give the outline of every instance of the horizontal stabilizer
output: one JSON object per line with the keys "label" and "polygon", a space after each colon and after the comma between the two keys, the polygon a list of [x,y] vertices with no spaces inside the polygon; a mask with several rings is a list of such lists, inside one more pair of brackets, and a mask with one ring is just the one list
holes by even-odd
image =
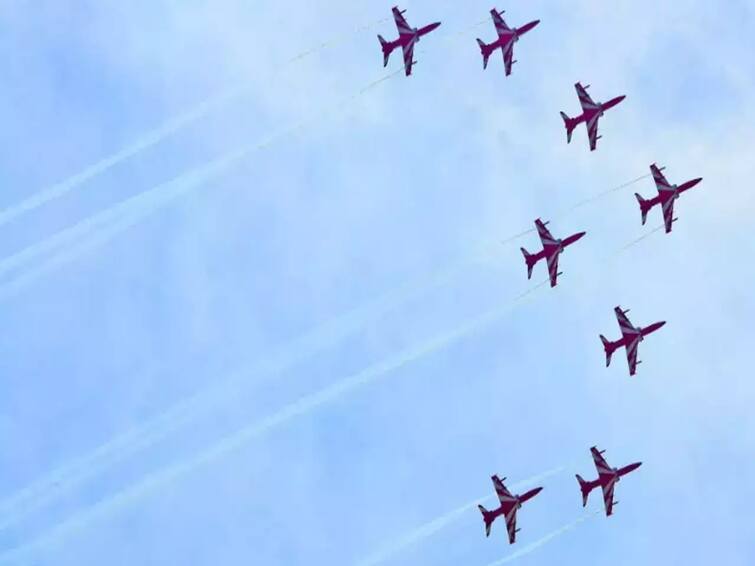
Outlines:
{"label": "horizontal stabilizer", "polygon": [[612,355],[615,349],[615,346],[601,334],[599,335],[604,348],[604,350],[606,357],[606,367],[609,367],[610,365]]}
{"label": "horizontal stabilizer", "polygon": [[531,279],[532,272],[536,261],[533,255],[531,255],[524,247],[519,247],[525,259],[527,267],[528,280]]}
{"label": "horizontal stabilizer", "polygon": [[478,508],[482,514],[485,526],[486,537],[489,536],[491,528],[492,521],[492,517],[490,512],[481,505],[478,504]]}
{"label": "horizontal stabilizer", "polygon": [[564,122],[565,127],[567,132],[567,143],[570,143],[572,136],[573,131],[576,126],[576,123],[574,119],[570,118],[567,114],[562,111],[560,114]]}

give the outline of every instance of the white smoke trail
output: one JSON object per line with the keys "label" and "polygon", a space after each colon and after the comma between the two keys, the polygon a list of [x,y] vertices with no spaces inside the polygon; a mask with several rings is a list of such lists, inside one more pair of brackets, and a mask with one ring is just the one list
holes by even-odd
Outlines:
{"label": "white smoke trail", "polygon": [[559,536],[574,528],[584,521],[593,517],[600,512],[594,512],[580,517],[576,520],[557,529],[534,542],[527,545],[518,550],[506,557],[488,564],[488,566],[500,566],[518,559],[533,552]]}
{"label": "white smoke trail", "polygon": [[654,228],[650,231],[643,235],[631,241],[622,247],[618,251],[617,249],[617,254],[619,254],[634,246],[648,237],[662,229],[664,229],[665,225],[659,225]]}
{"label": "white smoke trail", "polygon": [[[180,197],[226,171],[238,162],[252,153],[260,150],[303,127],[310,122],[320,119],[323,114],[319,114],[269,136],[261,142],[242,147],[186,172],[169,181],[134,196],[62,230],[50,237],[0,261],[0,277],[4,276],[16,269],[60,247],[70,243],[100,227],[115,222],[120,228],[105,231],[115,235],[127,229],[158,210],[170,204]],[[370,83],[354,94],[335,105],[330,111],[342,111],[364,94],[381,83],[398,75],[401,71],[394,71]],[[0,295],[7,293],[6,286],[0,286]],[[110,238],[100,238],[104,244]],[[18,284],[13,284],[13,288],[23,288]]]}
{"label": "white smoke trail", "polygon": [[[469,502],[430,521],[421,526],[357,563],[358,566],[375,566],[388,560],[405,549],[422,541],[433,535],[462,517],[472,510],[476,510],[477,506],[494,497],[494,495],[487,495]],[[565,467],[561,466],[508,486],[513,491],[528,487],[563,471]]]}
{"label": "white smoke trail", "polygon": [[[444,271],[439,271],[432,276],[406,285],[318,326],[293,342],[285,345],[267,359],[251,366],[239,369],[207,389],[202,390],[182,400],[155,417],[110,440],[93,451],[65,463],[0,503],[0,530],[18,522],[26,516],[49,503],[64,492],[72,490],[111,466],[160,441],[228,398],[230,393],[253,377],[270,377],[293,367],[325,348],[340,341],[404,303],[424,295],[433,288],[447,284],[462,272],[471,261],[459,263]],[[91,239],[74,249],[66,250],[43,265],[19,278],[18,285],[23,286],[30,282],[25,278],[36,278],[103,242]],[[110,233],[106,232],[99,235],[106,240]],[[114,225],[110,228],[117,231],[120,226]],[[0,300],[5,296],[0,289]]]}
{"label": "white smoke trail", "polygon": [[646,174],[612,188],[603,191],[576,203],[569,210],[570,212],[591,203],[606,197],[606,196],[635,184],[640,181],[651,176],[651,174]]}
{"label": "white smoke trail", "polygon": [[[216,387],[210,399],[205,399],[207,392],[203,392],[183,401],[154,419],[120,437],[113,439],[92,453],[63,466],[0,504],[0,529],[15,522],[26,514],[24,510],[15,507],[21,502],[40,496],[40,490],[57,492],[71,485],[64,480],[77,484],[133,451],[149,446],[194,417],[214,399],[226,398],[228,382],[239,382],[252,371],[267,373],[282,371],[317,351],[334,343],[360,328],[367,321],[380,316],[391,308],[451,279],[461,272],[462,263],[419,282],[405,286],[312,331],[292,348],[288,348],[255,367],[235,372],[223,386]],[[4,274],[36,258],[77,240],[97,227],[105,226],[90,239],[61,251],[53,257],[0,286],[0,301],[7,299],[55,269],[106,243],[119,234],[187,192],[196,188],[222,172],[254,150],[262,149],[283,135],[289,134],[303,124],[269,137],[261,143],[237,150],[110,208],[71,227],[0,262],[0,274]],[[350,102],[379,83],[400,73],[396,71],[375,81],[345,102]],[[35,509],[44,502],[38,501],[30,506]]]}
{"label": "white smoke trail", "polygon": [[117,494],[75,514],[30,543],[4,553],[0,558],[2,564],[28,564],[30,555],[63,540],[66,536],[129,505],[152,492],[157,488],[193,470],[243,446],[247,442],[364,386],[376,382],[390,373],[423,357],[436,352],[500,319],[536,290],[549,283],[545,279],[500,307],[468,321],[460,326],[374,365],[317,392],[303,397],[271,415],[228,436],[201,452],[155,472]]}
{"label": "white smoke trail", "polygon": [[[145,133],[135,142],[73,175],[36,193],[22,201],[0,211],[0,228],[19,217],[71,192],[90,180],[104,173],[116,165],[154,146],[186,126],[204,117],[214,110],[220,108],[236,98],[250,92],[251,86],[239,85],[204,101],[184,113]],[[383,18],[368,24],[357,28],[350,34],[345,34],[339,38],[323,43],[316,47],[305,51],[285,61],[276,70],[284,68],[324,49],[337,45],[353,35],[359,33],[386,21],[391,18]]]}

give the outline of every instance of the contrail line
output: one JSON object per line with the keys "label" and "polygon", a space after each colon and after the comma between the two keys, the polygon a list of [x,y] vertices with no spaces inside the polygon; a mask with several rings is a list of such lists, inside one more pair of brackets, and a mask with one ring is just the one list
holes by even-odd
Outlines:
{"label": "contrail line", "polygon": [[[375,566],[388,560],[400,552],[413,545],[418,543],[440,531],[472,510],[476,509],[477,505],[496,497],[490,494],[471,501],[424,524],[357,563],[358,566]],[[529,486],[539,482],[563,471],[565,467],[561,466],[510,485],[510,489],[515,491]]]}
{"label": "contrail line", "polygon": [[[137,141],[89,166],[77,173],[36,193],[16,204],[0,210],[0,228],[22,215],[65,195],[90,180],[102,174],[118,164],[157,144],[182,128],[202,118],[212,111],[223,106],[232,100],[250,91],[251,86],[239,85],[208,99],[154,129],[143,134]],[[323,49],[337,44],[346,39],[346,34],[339,39],[323,43],[316,47],[299,54],[282,63],[281,67],[287,66]],[[354,33],[361,32],[389,19],[384,18],[356,29]]]}
{"label": "contrail line", "polygon": [[395,371],[425,356],[432,354],[469,335],[495,322],[511,311],[524,299],[549,282],[544,280],[515,297],[501,306],[466,322],[452,330],[432,338],[419,345],[408,349],[319,391],[305,396],[257,422],[226,436],[210,447],[182,461],[164,467],[114,495],[78,512],[29,543],[11,550],[0,556],[0,563],[28,562],[29,554],[64,539],[67,535],[111,514],[152,492],[157,488],[195,469],[239,448],[249,441],[362,387],[375,382]]}
{"label": "contrail line", "polygon": [[531,553],[543,546],[549,542],[577,526],[584,521],[593,517],[600,512],[595,512],[590,514],[584,515],[576,520],[557,529],[534,542],[527,545],[507,556],[499,560],[489,563],[488,566],[499,566],[511,562]]}

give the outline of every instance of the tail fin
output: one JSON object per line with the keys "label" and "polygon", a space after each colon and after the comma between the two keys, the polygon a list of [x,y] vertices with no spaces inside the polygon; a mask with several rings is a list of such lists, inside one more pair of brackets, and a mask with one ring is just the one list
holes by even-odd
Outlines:
{"label": "tail fin", "polygon": [[563,112],[559,112],[564,122],[565,127],[567,131],[567,144],[571,141],[573,131],[576,126],[575,120],[571,118]]}
{"label": "tail fin", "polygon": [[520,249],[525,259],[527,267],[528,273],[528,281],[531,277],[533,268],[536,262],[533,255],[530,254],[525,248],[521,247]]}
{"label": "tail fin", "polygon": [[478,508],[482,514],[485,526],[486,537],[489,536],[491,528],[492,522],[492,514],[486,509],[482,505],[478,505]]}
{"label": "tail fin", "polygon": [[378,34],[378,38],[380,42],[383,54],[383,64],[386,68],[389,58],[392,51],[392,47],[390,43],[385,40],[382,36]]}
{"label": "tail fin", "polygon": [[587,482],[578,474],[575,475],[579,483],[582,496],[583,506],[584,508],[587,502],[588,496],[592,488],[592,486]]}
{"label": "tail fin", "polygon": [[634,193],[637,200],[640,206],[642,217],[642,225],[645,225],[647,217],[648,212],[651,208],[650,204],[648,200],[643,199],[643,197],[637,193]]}
{"label": "tail fin", "polygon": [[477,42],[480,48],[482,54],[483,60],[483,69],[486,69],[491,51],[488,44],[485,44],[481,39],[477,38]]}
{"label": "tail fin", "polygon": [[608,341],[601,333],[600,338],[602,342],[606,356],[606,368],[610,365],[612,355],[615,349],[612,343]]}

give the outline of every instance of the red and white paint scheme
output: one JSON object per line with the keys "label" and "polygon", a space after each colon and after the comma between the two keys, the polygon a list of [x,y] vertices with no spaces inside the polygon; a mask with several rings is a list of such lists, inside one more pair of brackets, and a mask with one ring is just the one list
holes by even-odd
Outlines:
{"label": "red and white paint scheme", "polygon": [[589,493],[596,487],[601,486],[606,516],[610,516],[614,506],[619,502],[614,500],[614,487],[621,477],[633,471],[642,465],[641,461],[626,466],[622,468],[611,468],[602,455],[605,451],[600,451],[594,446],[590,448],[599,479],[592,481],[585,481],[578,473],[576,476],[581,490],[583,507],[586,506]]}
{"label": "red and white paint scheme", "polygon": [[637,193],[634,194],[639,203],[642,217],[642,226],[646,223],[647,215],[654,205],[660,204],[662,209],[666,234],[672,231],[672,223],[677,220],[673,215],[674,201],[685,191],[692,188],[700,182],[703,178],[698,178],[690,180],[680,185],[671,185],[662,173],[665,167],[658,168],[655,163],[649,166],[658,192],[657,196],[647,200]]}
{"label": "red and white paint scheme", "polygon": [[637,358],[637,350],[639,343],[643,341],[644,337],[664,326],[666,322],[662,321],[654,323],[644,328],[640,327],[634,327],[626,316],[630,309],[623,310],[617,305],[614,310],[622,334],[622,338],[614,342],[609,341],[601,333],[600,338],[602,342],[606,356],[606,368],[610,365],[611,357],[614,351],[621,347],[625,347],[629,368],[630,377],[634,375],[636,370],[636,366],[641,363]]}
{"label": "red and white paint scheme", "polygon": [[554,238],[546,227],[549,222],[542,222],[539,218],[534,221],[543,246],[543,250],[535,254],[530,254],[525,248],[521,247],[521,251],[524,256],[528,272],[528,279],[531,278],[533,268],[538,261],[545,258],[547,262],[551,288],[557,284],[557,277],[562,273],[558,271],[558,258],[565,248],[578,240],[584,236],[587,232],[580,232],[572,235],[562,240]]}
{"label": "red and white paint scheme", "polygon": [[384,68],[387,64],[391,53],[396,47],[401,47],[403,52],[403,58],[406,76],[411,76],[412,66],[415,62],[413,58],[414,47],[421,37],[440,26],[440,22],[436,22],[428,25],[422,28],[414,28],[410,27],[402,15],[406,10],[400,10],[395,5],[392,10],[395,23],[398,30],[399,36],[397,40],[391,42],[386,40],[380,35],[378,35],[383,54]]}
{"label": "red and white paint scheme", "polygon": [[590,85],[583,86],[578,82],[575,87],[582,110],[582,114],[576,118],[571,118],[563,112],[560,113],[567,131],[567,144],[571,141],[572,133],[576,126],[583,122],[586,124],[591,151],[596,150],[597,140],[601,138],[598,134],[598,121],[603,116],[605,111],[615,106],[625,99],[624,95],[614,98],[604,103],[595,103],[587,92]]}
{"label": "red and white paint scheme", "polygon": [[518,41],[520,37],[532,29],[538,24],[540,20],[536,20],[528,23],[518,28],[510,28],[502,17],[503,11],[498,11],[494,8],[490,12],[498,36],[497,40],[489,44],[484,43],[481,39],[477,38],[477,42],[480,48],[483,59],[483,69],[486,69],[490,55],[497,49],[501,49],[503,57],[505,70],[505,77],[511,74],[512,65],[517,61],[513,59],[513,51],[514,43]]}
{"label": "red and white paint scheme", "polygon": [[496,474],[491,477],[500,503],[499,508],[491,511],[486,510],[482,505],[477,505],[483,516],[485,527],[486,536],[490,535],[491,526],[496,518],[503,515],[505,518],[510,545],[514,543],[516,538],[516,534],[520,529],[516,529],[516,519],[517,511],[521,508],[522,504],[538,494],[544,488],[538,487],[533,489],[521,495],[512,495],[503,483],[507,478],[500,479]]}

